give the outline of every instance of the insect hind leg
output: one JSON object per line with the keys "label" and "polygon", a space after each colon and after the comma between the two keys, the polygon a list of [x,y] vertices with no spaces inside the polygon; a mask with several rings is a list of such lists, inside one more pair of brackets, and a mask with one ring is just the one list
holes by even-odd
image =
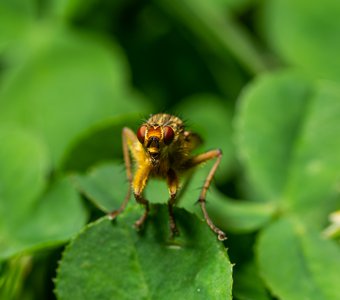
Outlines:
{"label": "insect hind leg", "polygon": [[187,167],[191,168],[201,164],[207,161],[215,158],[216,160],[211,168],[209,173],[206,178],[202,189],[199,198],[198,202],[199,202],[205,219],[207,224],[213,232],[214,231],[217,235],[219,240],[223,241],[227,238],[225,233],[214,224],[210,217],[206,208],[206,195],[209,187],[213,179],[213,177],[222,158],[222,151],[219,149],[215,149],[198,155],[192,158],[189,163]]}

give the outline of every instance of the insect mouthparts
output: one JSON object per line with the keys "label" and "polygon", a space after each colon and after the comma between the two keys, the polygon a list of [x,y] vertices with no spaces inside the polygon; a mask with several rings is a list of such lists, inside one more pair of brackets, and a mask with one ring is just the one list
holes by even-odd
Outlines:
{"label": "insect mouthparts", "polygon": [[153,147],[155,148],[159,148],[159,138],[155,136],[151,136],[153,137],[150,137],[147,144],[147,148]]}
{"label": "insect mouthparts", "polygon": [[154,153],[150,153],[151,158],[153,159],[157,159],[159,157],[159,153],[157,152],[152,152]]}

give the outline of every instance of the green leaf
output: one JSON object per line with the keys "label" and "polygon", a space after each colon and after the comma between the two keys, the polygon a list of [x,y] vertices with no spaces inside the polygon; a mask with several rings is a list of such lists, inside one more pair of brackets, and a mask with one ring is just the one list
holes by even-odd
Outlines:
{"label": "green leaf", "polygon": [[267,300],[271,299],[265,287],[263,282],[258,273],[257,267],[254,261],[250,261],[242,265],[238,268],[237,263],[234,272],[235,272],[234,279],[234,296],[239,300],[247,300],[251,299],[262,300]]}
{"label": "green leaf", "polygon": [[7,73],[0,91],[1,99],[1,107],[0,116],[1,122],[19,124],[36,132],[46,141],[54,163],[58,164],[62,159],[66,148],[70,146],[71,142],[83,132],[100,121],[122,114],[142,111],[148,108],[146,104],[137,99],[131,92],[128,83],[128,69],[123,55],[116,45],[92,36],[69,31],[47,24],[43,27],[37,24],[29,33],[19,49],[11,56],[12,61],[21,62],[20,68],[14,68]]}
{"label": "green leaf", "polygon": [[307,0],[273,0],[264,2],[263,27],[269,42],[276,51],[280,54],[283,59],[292,64],[301,68],[319,78],[325,78],[340,80],[340,62],[336,58],[340,50],[340,22],[337,20],[340,13],[340,2],[336,0],[316,1],[312,3]]}
{"label": "green leaf", "polygon": [[59,267],[56,283],[56,292],[59,299],[139,299],[231,299],[232,269],[225,250],[208,227],[193,216],[181,210],[175,211],[179,226],[181,237],[169,241],[167,210],[165,206],[158,206],[149,219],[143,231],[139,233],[131,226],[139,216],[142,210],[136,209],[130,210],[118,217],[117,221],[113,222],[104,218],[92,224],[67,247]]}
{"label": "green leaf", "polygon": [[1,142],[0,159],[0,261],[21,252],[58,244],[67,240],[83,226],[86,220],[86,213],[76,192],[69,181],[65,179],[53,185],[44,193],[48,168],[48,161],[44,145],[33,135],[21,130],[8,127],[9,128],[0,128],[0,138]]}
{"label": "green leaf", "polygon": [[328,214],[339,206],[338,197],[339,192],[340,164],[339,154],[340,146],[338,135],[340,128],[340,91],[334,84],[322,82],[314,83],[293,72],[282,72],[261,77],[250,86],[243,95],[237,121],[237,129],[238,151],[246,167],[251,182],[263,200],[279,202],[281,210],[296,213],[305,223],[318,228],[322,228]]}
{"label": "green leaf", "polygon": [[63,160],[62,165],[63,170],[68,171],[77,171],[81,172],[86,170],[91,166],[106,161],[117,159],[123,160],[122,147],[122,131],[123,127],[129,127],[134,130],[137,130],[137,126],[141,123],[140,114],[131,114],[127,115],[116,117],[93,126],[76,139],[74,139],[70,147],[68,148]]}
{"label": "green leaf", "polygon": [[[78,174],[73,176],[74,183],[82,194],[83,194],[101,210],[107,213],[116,210],[122,203],[128,191],[129,185],[127,180],[125,167],[123,163],[114,162],[110,163],[107,163],[94,167],[83,175]],[[145,196],[150,202],[156,204],[165,203],[169,200],[169,195],[165,181],[152,179],[148,183],[145,189]],[[136,199],[129,198],[134,204]]]}
{"label": "green leaf", "polygon": [[10,47],[15,43],[17,39],[22,37],[26,33],[28,28],[33,20],[34,16],[35,8],[34,1],[7,0],[2,0],[0,3],[0,53]]}
{"label": "green leaf", "polygon": [[208,195],[208,209],[211,217],[217,225],[226,230],[235,233],[245,233],[254,231],[268,224],[271,219],[276,215],[277,210],[276,206],[271,203],[260,203],[248,201],[230,199],[220,193],[213,188]]}
{"label": "green leaf", "polygon": [[[57,182],[43,195],[36,202],[13,226],[13,219],[1,224],[0,233],[1,231],[0,250],[0,260],[14,255],[18,253],[42,249],[48,247],[55,246],[68,240],[84,226],[87,218],[87,213],[81,202],[81,199],[74,189],[69,180],[65,179]],[[12,218],[16,217],[16,213],[12,213]],[[17,202],[13,200],[13,206]]]}
{"label": "green leaf", "polygon": [[234,149],[232,141],[232,115],[231,108],[219,98],[213,95],[203,94],[201,95],[197,95],[183,100],[175,110],[180,112],[183,119],[188,122],[188,129],[200,135],[203,140],[203,146],[199,148],[198,153],[217,148],[221,149],[223,153],[223,157],[215,177],[220,180],[225,179],[233,166],[234,160]]}
{"label": "green leaf", "polygon": [[[247,232],[255,230],[266,224],[276,212],[276,206],[265,203],[254,203],[242,201],[237,201],[229,199],[216,190],[216,188],[212,185],[209,190],[207,198],[207,208],[212,218],[217,225],[224,229],[234,232]],[[84,175],[76,175],[73,177],[79,190],[99,208],[106,213],[111,212],[119,208],[128,190],[128,182],[126,178],[125,169],[122,164],[114,163],[99,165]],[[208,169],[197,169],[189,183],[185,183],[185,178],[178,196],[177,206],[185,209],[196,214],[203,219],[202,212],[197,202],[199,197],[200,189],[208,172]],[[170,198],[165,180],[149,179],[145,191],[145,196],[150,202],[155,204],[166,203]],[[130,201],[135,204],[135,200],[131,196]]]}
{"label": "green leaf", "polygon": [[48,169],[48,159],[46,149],[39,139],[27,132],[16,128],[8,127],[0,127],[0,139],[1,143],[0,152],[0,224],[8,223],[12,227],[25,215],[30,207],[35,204],[37,198],[44,189],[46,185],[46,177]]}
{"label": "green leaf", "polygon": [[280,200],[284,189],[296,140],[298,138],[300,126],[306,112],[311,89],[309,81],[301,75],[290,72],[281,73],[275,74],[269,74],[258,78],[248,86],[241,96],[236,121],[236,134],[237,148],[239,156],[246,168],[247,174],[252,184],[256,189],[263,201],[275,201]]}
{"label": "green leaf", "polygon": [[[230,199],[220,192],[212,183],[208,191],[206,199],[208,212],[215,224],[223,230],[238,233],[244,233],[256,230],[265,225],[276,213],[277,207],[271,203],[254,203],[247,201]],[[203,218],[201,208],[197,202],[203,185],[209,171],[209,165],[204,168],[198,168],[194,170],[193,175],[189,182],[183,184],[183,189],[180,193],[177,206],[184,208],[189,211],[194,213],[201,218]],[[154,196],[155,198],[159,197],[161,189],[154,189],[155,193]]]}
{"label": "green leaf", "polygon": [[334,210],[340,208],[339,196],[340,174],[340,143],[338,138],[340,129],[340,90],[336,84],[325,82],[320,82],[315,87],[313,95],[310,99],[310,103],[307,109],[303,127],[299,138],[296,143],[296,149],[295,154],[292,160],[289,180],[285,194],[290,209],[298,212],[301,217],[310,224],[316,225],[321,230],[329,213]]}
{"label": "green leaf", "polygon": [[68,177],[66,177],[54,183],[40,199],[37,205],[33,206],[30,212],[22,223],[18,231],[17,235],[21,242],[30,243],[36,247],[44,247],[47,245],[53,245],[61,243],[69,239],[83,227],[87,219],[87,213],[78,194],[73,187]]}
{"label": "green leaf", "polygon": [[283,299],[336,299],[340,298],[340,291],[338,288],[338,279],[340,275],[340,253],[338,245],[332,241],[321,238],[319,233],[307,230],[298,220],[281,219],[263,231],[259,238],[256,250],[261,274],[274,295]]}
{"label": "green leaf", "polygon": [[124,166],[123,164],[113,163],[105,164],[95,167],[84,175],[74,175],[73,179],[79,191],[89,199],[99,208],[106,213],[111,212],[119,208],[120,204],[123,202],[128,190],[128,183]]}

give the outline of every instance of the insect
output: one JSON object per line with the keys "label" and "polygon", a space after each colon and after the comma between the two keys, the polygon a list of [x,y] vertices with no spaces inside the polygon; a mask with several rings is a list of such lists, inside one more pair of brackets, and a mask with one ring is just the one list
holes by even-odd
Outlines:
{"label": "insect", "polygon": [[[124,127],[122,131],[122,144],[127,176],[130,186],[127,194],[119,209],[110,213],[109,217],[113,219],[124,210],[130,198],[131,189],[137,202],[145,207],[143,215],[135,222],[135,226],[139,229],[143,224],[147,218],[150,208],[149,201],[143,197],[143,192],[149,178],[156,177],[166,180],[169,193],[168,208],[171,237],[179,234],[176,224],[173,208],[176,202],[176,196],[180,188],[179,181],[179,176],[207,161],[212,159],[216,159],[211,169],[206,178],[200,193],[198,201],[201,207],[205,220],[208,225],[217,235],[219,240],[225,240],[226,236],[224,232],[214,225],[206,209],[206,194],[218,166],[222,158],[222,153],[220,149],[211,150],[207,152],[197,155],[191,155],[192,152],[201,142],[199,135],[185,129],[183,121],[177,117],[172,115],[159,113],[151,116],[148,120],[139,127],[136,134],[131,129]],[[133,176],[130,155],[133,157],[136,169]]]}

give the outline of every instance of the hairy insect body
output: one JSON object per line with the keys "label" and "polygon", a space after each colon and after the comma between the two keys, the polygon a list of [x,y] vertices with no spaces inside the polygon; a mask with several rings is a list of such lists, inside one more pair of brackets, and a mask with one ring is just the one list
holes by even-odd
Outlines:
{"label": "hairy insect body", "polygon": [[[189,155],[189,148],[185,139],[183,122],[177,117],[166,114],[155,114],[146,122],[148,127],[145,134],[145,139],[146,141],[143,146],[141,143],[137,142],[135,146],[139,148],[137,160],[137,166],[142,169],[148,169],[151,177],[156,177],[165,178],[171,168],[172,169],[182,173],[186,159]],[[168,126],[172,128],[174,133],[173,141],[168,145],[162,141],[164,138],[164,133],[162,129],[163,126]]]}
{"label": "hairy insect body", "polygon": [[[217,233],[220,240],[225,239],[225,234],[213,224],[205,208],[205,195],[222,156],[221,151],[217,149],[195,156],[191,156],[191,151],[197,147],[201,142],[198,135],[185,130],[183,122],[178,117],[167,114],[155,114],[139,127],[136,135],[128,128],[123,128],[123,150],[127,174],[136,201],[145,206],[145,211],[141,218],[135,223],[138,228],[144,223],[149,211],[149,203],[143,196],[143,191],[149,178],[156,177],[166,180],[168,186],[169,194],[168,206],[170,222],[170,227],[172,235],[176,235],[178,232],[173,212],[173,207],[175,203],[177,191],[179,190],[179,176],[185,172],[204,162],[213,158],[217,159],[206,179],[202,190],[199,199],[203,213],[207,223],[212,230]],[[121,207],[117,210],[110,214],[112,218],[116,217],[125,207],[129,198],[130,189]],[[134,160],[135,169],[134,176],[132,176],[130,157],[130,152]]]}

